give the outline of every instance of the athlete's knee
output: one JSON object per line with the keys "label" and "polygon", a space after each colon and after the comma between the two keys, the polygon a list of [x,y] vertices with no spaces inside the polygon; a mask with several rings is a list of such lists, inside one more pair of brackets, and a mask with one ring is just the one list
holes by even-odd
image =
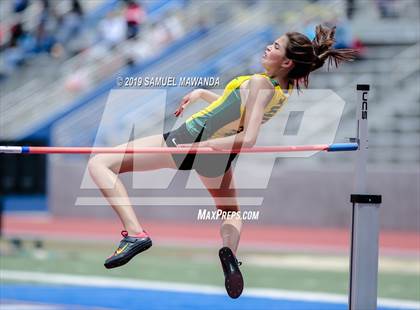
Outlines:
{"label": "athlete's knee", "polygon": [[227,199],[232,199],[236,196],[236,192],[235,189],[222,187],[213,190],[212,188],[211,192],[212,196],[216,199],[222,199],[220,200]]}
{"label": "athlete's knee", "polygon": [[95,174],[96,173],[101,170],[109,168],[104,159],[104,156],[101,154],[97,154],[90,158],[88,162],[88,170],[91,175]]}
{"label": "athlete's knee", "polygon": [[221,210],[224,211],[239,211],[239,205],[236,196],[235,192],[231,189],[217,189],[217,191],[212,191],[212,195],[216,205],[216,208]]}
{"label": "athlete's knee", "polygon": [[232,211],[236,212],[239,211],[239,205],[237,204],[216,204],[216,208],[219,210],[225,211],[227,212]]}

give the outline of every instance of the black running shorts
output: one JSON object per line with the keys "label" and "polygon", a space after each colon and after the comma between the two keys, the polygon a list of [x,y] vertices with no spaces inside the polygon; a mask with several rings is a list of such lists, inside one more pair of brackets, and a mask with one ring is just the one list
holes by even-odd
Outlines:
{"label": "black running shorts", "polygon": [[[199,175],[207,177],[217,177],[223,175],[231,166],[232,161],[237,157],[237,153],[232,153],[230,154],[171,154],[179,170],[190,170],[195,169]],[[201,141],[202,131],[198,136],[193,136],[187,129],[185,123],[178,128],[172,131],[163,134],[164,139],[168,147],[177,147],[178,144],[187,144]]]}

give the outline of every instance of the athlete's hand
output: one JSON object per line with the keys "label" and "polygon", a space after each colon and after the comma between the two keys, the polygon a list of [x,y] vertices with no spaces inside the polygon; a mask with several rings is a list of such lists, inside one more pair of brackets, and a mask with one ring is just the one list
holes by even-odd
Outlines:
{"label": "athlete's hand", "polygon": [[178,144],[177,147],[194,148],[201,148],[208,147],[215,151],[226,151],[226,148],[224,148],[212,142],[212,140],[205,140],[207,141],[202,141],[197,143],[187,144]]}
{"label": "athlete's hand", "polygon": [[178,144],[177,147],[188,148],[196,148],[209,147],[209,145],[208,141],[203,141],[199,142],[186,144]]}
{"label": "athlete's hand", "polygon": [[225,150],[227,149],[223,147],[219,145],[218,145],[211,140],[207,140],[206,142],[208,142],[207,145],[207,147],[209,147],[216,151],[220,151]]}
{"label": "athlete's hand", "polygon": [[201,95],[201,89],[197,89],[192,91],[185,96],[183,98],[179,106],[175,112],[174,113],[175,116],[177,117],[181,115],[182,117],[182,114],[185,108],[188,104],[193,103],[199,99],[200,99]]}

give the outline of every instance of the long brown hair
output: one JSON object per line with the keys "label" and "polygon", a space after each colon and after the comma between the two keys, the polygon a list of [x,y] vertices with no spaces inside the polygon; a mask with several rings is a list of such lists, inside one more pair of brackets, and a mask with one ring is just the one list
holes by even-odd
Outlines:
{"label": "long brown hair", "polygon": [[288,76],[294,83],[298,90],[299,88],[299,83],[303,82],[304,86],[308,88],[309,80],[309,74],[313,71],[323,66],[326,60],[328,59],[328,68],[333,64],[337,67],[341,61],[352,61],[355,57],[357,53],[354,49],[336,49],[332,48],[335,42],[335,27],[330,28],[319,25],[316,28],[316,33],[315,37],[312,41],[306,36],[298,32],[291,32],[285,33],[289,40],[286,50],[286,57],[292,60],[295,65],[288,75]]}

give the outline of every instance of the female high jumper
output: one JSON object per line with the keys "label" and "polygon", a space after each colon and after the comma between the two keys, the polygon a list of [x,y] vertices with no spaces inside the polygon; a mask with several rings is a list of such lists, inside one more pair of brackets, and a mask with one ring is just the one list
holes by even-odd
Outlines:
{"label": "female high jumper", "polygon": [[[200,99],[207,101],[210,105],[190,117],[179,128],[161,135],[154,135],[138,139],[117,147],[125,148],[136,147],[209,147],[215,149],[239,149],[243,147],[252,147],[256,142],[261,125],[274,116],[285,103],[293,87],[299,88],[300,83],[307,87],[310,73],[323,66],[327,59],[329,65],[333,63],[337,66],[341,61],[353,60],[355,53],[352,49],[333,49],[335,28],[329,28],[318,25],[316,29],[315,37],[312,41],[299,32],[288,32],[266,47],[261,59],[265,72],[251,75],[237,77],[228,83],[221,96],[207,90],[201,89],[194,90],[185,96],[174,115],[179,116],[186,106]],[[131,205],[124,185],[116,176],[121,173],[169,168],[183,170],[196,170],[202,182],[213,198],[217,209],[225,211],[239,211],[231,164],[237,154],[176,154],[164,153],[150,154],[125,154],[121,164],[121,156],[110,154],[99,154],[91,158],[88,165],[90,175],[119,217],[124,228],[121,233],[123,237],[117,249],[105,262],[105,268],[113,268],[126,264],[136,255],[148,249],[152,244],[149,234],[141,226]],[[243,280],[236,255],[241,233],[242,222],[239,217],[223,220],[220,230],[223,246],[218,252],[225,278],[225,285],[228,295],[232,298],[240,297],[243,289]],[[117,178],[114,188],[108,187]]]}

